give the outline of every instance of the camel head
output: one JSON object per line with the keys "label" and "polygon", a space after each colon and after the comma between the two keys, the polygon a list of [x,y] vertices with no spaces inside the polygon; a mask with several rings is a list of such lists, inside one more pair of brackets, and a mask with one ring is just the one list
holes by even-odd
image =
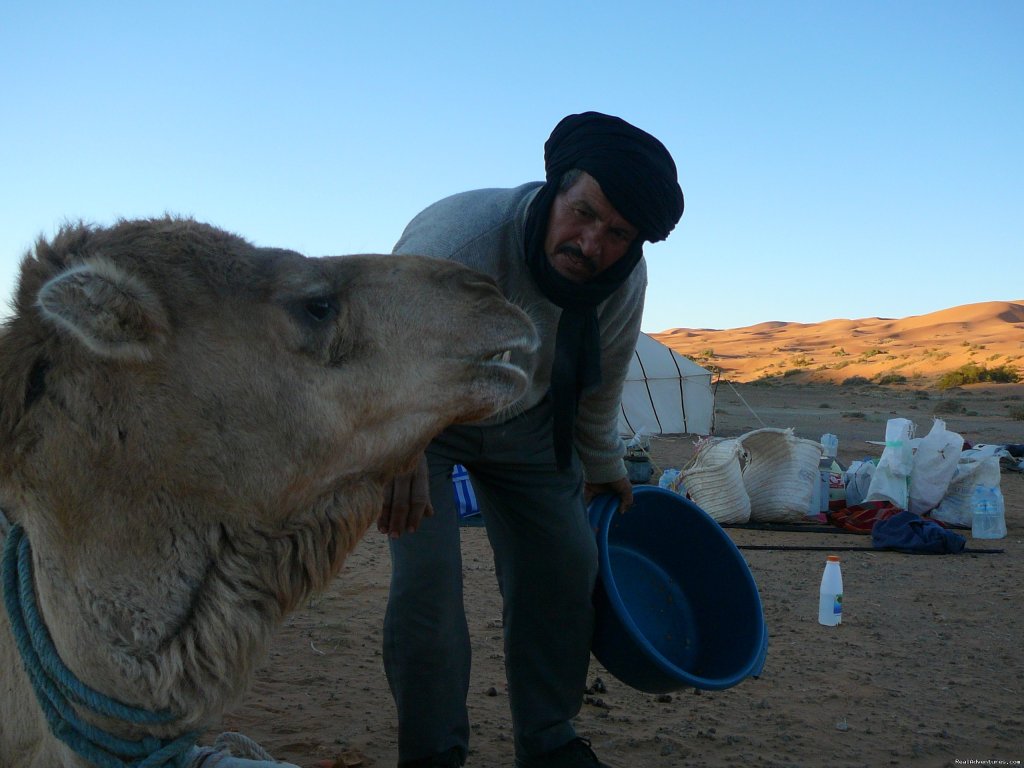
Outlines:
{"label": "camel head", "polygon": [[[13,310],[0,339],[0,506],[32,543],[39,604],[61,656],[89,684],[134,704],[171,709],[186,724],[205,723],[243,690],[274,626],[311,591],[324,586],[379,512],[381,485],[413,460],[439,431],[453,423],[481,419],[514,402],[526,388],[526,374],[508,359],[526,360],[537,344],[535,330],[524,312],[504,300],[492,279],[450,262],[420,257],[373,255],[309,258],[288,250],[257,247],[236,236],[187,219],[122,221],[109,228],[69,226],[24,258]],[[14,716],[31,696],[16,686],[25,703],[0,702],[0,716]],[[0,667],[10,641],[0,620]]]}
{"label": "camel head", "polygon": [[350,478],[385,477],[404,467],[436,433],[451,423],[482,418],[519,397],[526,384],[522,370],[506,360],[534,347],[534,332],[525,314],[505,301],[491,279],[448,262],[415,257],[351,256],[309,259],[290,251],[255,247],[241,239],[190,220],[125,221],[110,229],[68,228],[24,260],[16,307],[0,351],[4,365],[0,409],[0,500],[17,509],[29,495],[53,515],[52,524],[69,531],[90,514],[98,487],[141,504],[157,490],[218,501],[221,516],[240,514],[268,521],[292,516]]}

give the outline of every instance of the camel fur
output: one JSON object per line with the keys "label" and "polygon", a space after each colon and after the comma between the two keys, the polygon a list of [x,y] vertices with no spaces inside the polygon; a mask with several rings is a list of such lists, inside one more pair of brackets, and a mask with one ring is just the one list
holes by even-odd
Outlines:
{"label": "camel fur", "polygon": [[[236,236],[189,219],[164,219],[119,222],[110,228],[69,225],[24,257],[11,315],[0,338],[0,508],[31,542],[35,590],[41,613],[63,662],[86,684],[129,705],[175,714],[171,724],[140,727],[84,712],[80,716],[127,740],[215,728],[224,708],[242,697],[282,618],[329,582],[381,509],[382,484],[409,465],[432,437],[449,424],[480,419],[510,404],[526,389],[522,367],[537,341],[526,314],[504,300],[491,279],[447,261],[408,256],[307,257],[291,251],[257,247]],[[89,764],[50,734],[14,645],[6,613],[0,612],[0,764],[4,768],[83,768]]]}

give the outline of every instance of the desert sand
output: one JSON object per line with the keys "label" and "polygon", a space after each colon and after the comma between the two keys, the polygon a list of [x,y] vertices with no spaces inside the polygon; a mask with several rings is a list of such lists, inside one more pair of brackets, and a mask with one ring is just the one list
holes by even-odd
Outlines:
{"label": "desert sand", "polygon": [[[621,768],[665,766],[949,766],[1024,760],[1024,665],[1021,648],[1024,624],[1018,602],[1024,592],[1024,473],[1002,472],[1008,534],[1003,540],[966,540],[972,552],[935,556],[874,551],[867,536],[840,532],[783,532],[727,528],[746,558],[762,597],[770,638],[764,674],[719,693],[687,689],[659,697],[634,691],[614,678],[593,659],[585,702],[576,725],[602,758]],[[260,742],[278,758],[306,767],[394,766],[397,760],[395,717],[381,662],[381,626],[390,575],[385,538],[371,530],[328,592],[288,619],[249,697],[226,717],[222,730],[240,730]],[[838,435],[840,461],[880,455],[886,420],[899,415],[915,422],[919,436],[927,433],[936,414],[971,443],[1024,443],[1024,384],[977,385],[942,391],[924,385],[941,371],[924,366],[934,355],[916,361],[921,379],[901,385],[806,383],[794,375],[741,384],[742,374],[718,383],[715,434],[731,437],[761,426],[792,427],[798,436],[817,440],[826,432]],[[513,766],[512,747],[502,658],[501,609],[484,528],[462,528],[468,617],[474,644],[474,667],[469,699],[473,736],[468,767]],[[832,629],[817,624],[817,591],[827,552],[823,546],[841,556],[845,591],[843,624]],[[658,469],[681,467],[693,453],[693,436],[653,437],[651,455]],[[990,306],[969,337],[991,355],[1004,348],[977,330],[991,323]],[[1021,341],[1013,341],[997,364],[1024,354]],[[908,338],[912,318],[881,333]],[[830,343],[857,354],[850,336]],[[1006,324],[1021,340],[1021,315]],[[943,348],[934,338],[911,347]],[[763,373],[753,367],[745,375],[758,380]],[[955,337],[946,341],[947,348],[964,346]],[[724,342],[712,341],[717,352],[729,348]],[[958,323],[965,312],[949,311]]]}

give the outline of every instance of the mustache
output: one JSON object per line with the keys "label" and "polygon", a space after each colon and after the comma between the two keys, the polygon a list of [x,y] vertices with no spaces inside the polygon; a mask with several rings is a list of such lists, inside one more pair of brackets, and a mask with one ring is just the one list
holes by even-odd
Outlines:
{"label": "mustache", "polygon": [[581,262],[587,270],[592,274],[596,274],[598,270],[598,266],[594,260],[586,256],[579,247],[571,243],[563,243],[556,248],[556,254],[562,254],[567,255]]}

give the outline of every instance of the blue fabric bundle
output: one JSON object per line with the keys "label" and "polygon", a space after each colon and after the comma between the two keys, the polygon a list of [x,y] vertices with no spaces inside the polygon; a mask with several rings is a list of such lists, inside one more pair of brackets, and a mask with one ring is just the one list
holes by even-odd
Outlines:
{"label": "blue fabric bundle", "polygon": [[966,541],[965,537],[940,525],[935,521],[925,519],[908,511],[903,511],[886,519],[876,522],[871,529],[872,544],[875,549],[888,549],[913,554],[937,554],[960,553],[965,547]]}

